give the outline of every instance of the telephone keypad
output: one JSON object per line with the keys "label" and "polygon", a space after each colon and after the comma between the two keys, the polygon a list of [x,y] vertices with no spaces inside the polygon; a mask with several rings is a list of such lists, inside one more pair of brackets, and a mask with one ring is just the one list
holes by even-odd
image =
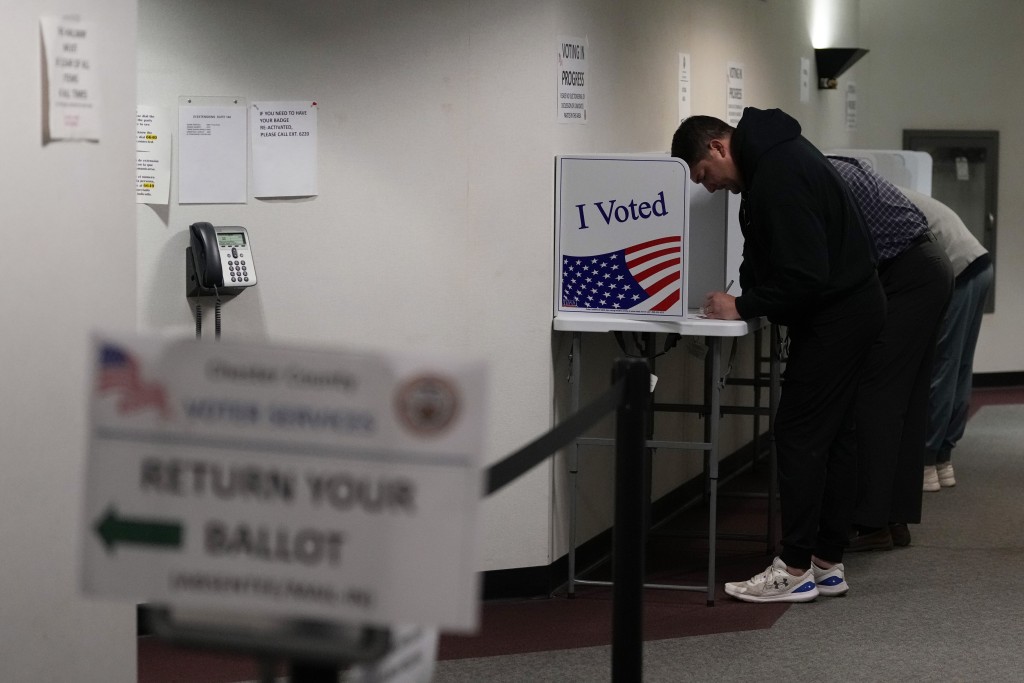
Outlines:
{"label": "telephone keypad", "polygon": [[236,247],[222,249],[222,263],[226,264],[224,274],[226,283],[233,284],[249,283],[255,279],[254,277],[251,281],[245,252],[240,250]]}

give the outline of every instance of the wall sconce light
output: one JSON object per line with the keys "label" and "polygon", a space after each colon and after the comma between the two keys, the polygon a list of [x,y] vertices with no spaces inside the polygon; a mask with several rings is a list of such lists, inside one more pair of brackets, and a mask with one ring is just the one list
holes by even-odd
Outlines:
{"label": "wall sconce light", "polygon": [[836,89],[838,77],[852,66],[867,53],[868,49],[852,48],[824,48],[815,50],[815,56],[818,78],[818,89]]}

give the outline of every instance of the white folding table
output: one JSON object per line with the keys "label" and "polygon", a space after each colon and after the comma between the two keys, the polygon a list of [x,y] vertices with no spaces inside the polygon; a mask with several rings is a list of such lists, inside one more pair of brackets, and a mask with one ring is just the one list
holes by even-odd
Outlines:
{"label": "white folding table", "polygon": [[[572,333],[570,384],[570,409],[574,414],[580,407],[580,382],[582,367],[582,333],[625,332],[651,334],[663,333],[706,338],[709,351],[704,363],[710,363],[710,372],[705,372],[705,441],[696,442],[647,440],[645,447],[707,452],[705,475],[708,483],[709,512],[707,584],[698,586],[671,584],[645,584],[646,587],[707,592],[707,605],[714,604],[717,527],[717,488],[719,476],[719,429],[722,410],[721,393],[726,378],[722,368],[722,338],[740,338],[767,326],[771,327],[769,399],[769,432],[773,428],[780,381],[777,329],[762,318],[743,321],[706,320],[693,311],[685,320],[627,318],[618,315],[559,312],[553,319],[553,330]],[[574,594],[574,585],[609,585],[611,582],[577,579],[575,566],[577,511],[577,479],[579,464],[579,445],[614,445],[613,438],[579,437],[570,452],[569,593]],[[769,529],[775,506],[775,452],[773,442],[770,448],[771,483],[769,493]],[[769,531],[769,545],[773,545],[773,534]],[[755,381],[755,393],[759,387]]]}

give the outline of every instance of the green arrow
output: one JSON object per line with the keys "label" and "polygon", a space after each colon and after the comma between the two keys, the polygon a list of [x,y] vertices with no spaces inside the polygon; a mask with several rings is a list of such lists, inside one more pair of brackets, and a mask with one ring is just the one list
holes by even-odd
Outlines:
{"label": "green arrow", "polygon": [[178,522],[163,520],[147,520],[118,517],[116,509],[111,505],[95,525],[95,529],[109,551],[113,551],[118,543],[170,548],[178,548],[182,546],[184,533],[182,525]]}

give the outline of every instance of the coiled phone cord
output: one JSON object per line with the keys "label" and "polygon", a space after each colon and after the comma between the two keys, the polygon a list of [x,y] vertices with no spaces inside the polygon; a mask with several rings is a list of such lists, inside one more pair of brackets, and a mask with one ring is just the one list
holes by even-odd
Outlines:
{"label": "coiled phone cord", "polygon": [[215,339],[219,340],[221,336],[221,300],[216,288],[214,286],[215,298]]}
{"label": "coiled phone cord", "polygon": [[[221,299],[216,286],[214,286],[215,304],[215,337],[218,341],[221,336]],[[196,320],[195,325],[196,335],[196,339],[201,339],[202,335],[202,306],[197,299],[195,306],[195,312]]]}

